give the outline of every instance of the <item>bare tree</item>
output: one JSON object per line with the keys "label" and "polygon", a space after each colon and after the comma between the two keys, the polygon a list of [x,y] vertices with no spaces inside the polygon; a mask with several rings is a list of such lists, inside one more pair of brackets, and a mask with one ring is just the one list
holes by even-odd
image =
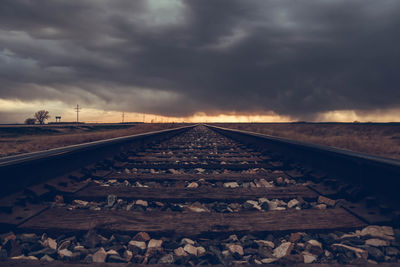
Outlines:
{"label": "bare tree", "polygon": [[39,111],[35,113],[35,117],[37,121],[41,124],[44,124],[44,121],[48,119],[49,118],[50,118],[49,112],[45,110],[39,110]]}
{"label": "bare tree", "polygon": [[35,124],[36,120],[35,118],[28,118],[25,120],[25,124],[27,124],[31,125]]}

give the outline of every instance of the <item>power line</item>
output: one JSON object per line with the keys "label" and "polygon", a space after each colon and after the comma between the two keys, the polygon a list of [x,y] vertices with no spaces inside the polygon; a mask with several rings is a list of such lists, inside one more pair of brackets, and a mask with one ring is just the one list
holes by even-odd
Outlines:
{"label": "power line", "polygon": [[79,113],[81,109],[77,103],[77,105],[75,109],[77,114],[77,123],[79,123]]}

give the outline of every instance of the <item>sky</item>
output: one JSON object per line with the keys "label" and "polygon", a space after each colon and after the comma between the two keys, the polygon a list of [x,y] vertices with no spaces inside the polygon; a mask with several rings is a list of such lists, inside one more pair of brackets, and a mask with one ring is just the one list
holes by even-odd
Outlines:
{"label": "sky", "polygon": [[89,122],[120,122],[124,111],[126,121],[207,121],[270,122],[289,121],[399,121],[400,113],[400,15],[400,0],[253,0],[249,1],[239,0],[43,0],[2,0],[0,7],[0,123],[22,122],[40,108],[50,111],[52,122],[57,114],[65,121],[75,121],[74,107],[78,104],[82,107],[80,119]]}

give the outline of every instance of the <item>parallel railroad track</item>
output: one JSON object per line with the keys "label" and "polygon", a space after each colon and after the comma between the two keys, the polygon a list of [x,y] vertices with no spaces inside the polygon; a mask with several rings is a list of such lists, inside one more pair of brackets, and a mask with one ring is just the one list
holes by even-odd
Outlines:
{"label": "parallel railroad track", "polygon": [[393,202],[366,193],[359,184],[349,183],[327,172],[311,169],[300,161],[285,158],[284,154],[256,144],[254,148],[229,138],[207,127],[201,125],[181,130],[178,134],[161,141],[148,138],[141,145],[124,145],[123,149],[102,155],[103,159],[37,184],[27,185],[21,190],[2,198],[0,202],[1,247],[0,252],[0,265],[17,266],[24,264],[35,266],[45,263],[56,266],[67,266],[76,263],[97,265],[102,262],[125,264],[223,265],[300,264],[397,264],[400,258],[400,232],[398,228],[398,213],[393,207]]}

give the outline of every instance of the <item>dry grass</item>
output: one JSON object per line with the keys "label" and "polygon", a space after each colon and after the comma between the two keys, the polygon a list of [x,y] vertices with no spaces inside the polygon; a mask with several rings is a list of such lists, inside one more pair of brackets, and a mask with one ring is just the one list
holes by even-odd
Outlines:
{"label": "dry grass", "polygon": [[281,123],[226,123],[222,124],[215,124],[219,126],[255,132],[296,140],[330,146],[360,152],[378,155],[385,157],[400,159],[400,123],[383,124],[373,123]]}
{"label": "dry grass", "polygon": [[49,126],[51,125],[29,127],[25,126],[20,127],[16,126],[4,126],[0,127],[0,157],[8,156],[18,154],[45,150],[53,148],[89,142],[117,137],[142,133],[183,126],[179,124],[166,123],[164,124],[147,124],[121,125],[92,125],[70,126]]}

